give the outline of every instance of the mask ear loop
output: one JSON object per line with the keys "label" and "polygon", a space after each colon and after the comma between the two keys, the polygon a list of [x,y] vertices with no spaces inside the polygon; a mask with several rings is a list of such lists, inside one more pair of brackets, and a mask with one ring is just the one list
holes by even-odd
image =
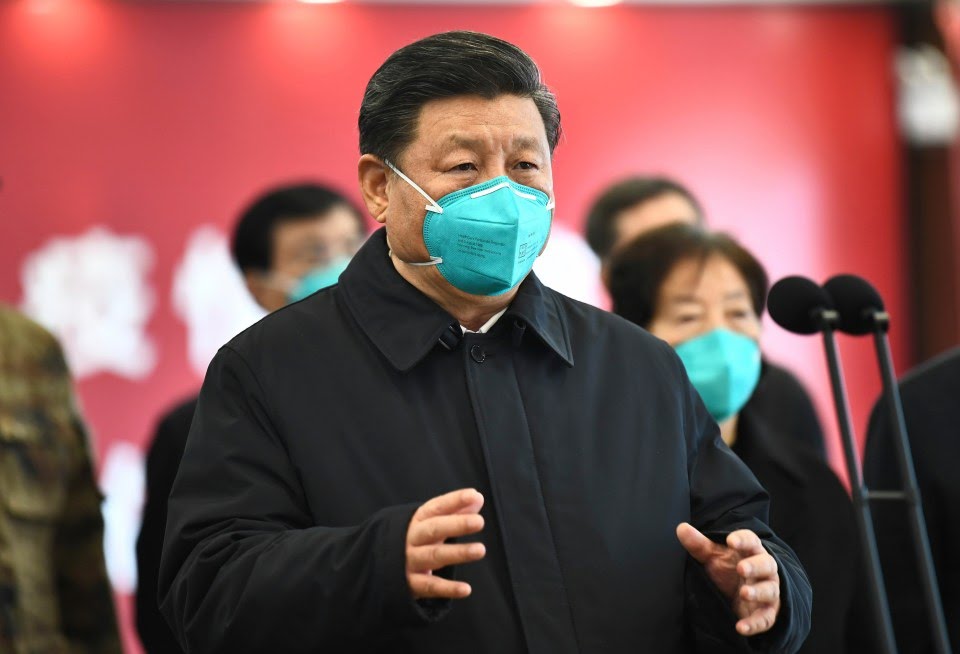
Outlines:
{"label": "mask ear loop", "polygon": [[[443,214],[443,208],[439,205],[422,189],[388,160],[384,159],[384,163],[426,199],[430,203],[425,207],[426,211],[438,214]],[[400,261],[407,265],[420,267],[435,266],[443,263],[442,257],[437,257],[430,255],[430,261],[424,262],[408,262],[395,257]],[[388,256],[394,257],[392,249],[388,249]]]}
{"label": "mask ear loop", "polygon": [[439,214],[443,214],[443,208],[439,205],[426,192],[403,173],[388,160],[384,159],[384,163],[412,187],[427,200],[429,204],[424,208],[428,211]]}

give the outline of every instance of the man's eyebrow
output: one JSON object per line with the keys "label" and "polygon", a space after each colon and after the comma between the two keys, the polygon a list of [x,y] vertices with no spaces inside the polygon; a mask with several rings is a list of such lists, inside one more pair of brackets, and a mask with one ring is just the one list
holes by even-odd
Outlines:
{"label": "man's eyebrow", "polygon": [[460,134],[451,134],[440,143],[441,147],[446,150],[454,149],[458,147],[472,148],[476,148],[482,145],[482,140]]}
{"label": "man's eyebrow", "polygon": [[513,139],[512,144],[516,149],[528,149],[541,150],[543,144],[540,139],[528,136],[518,136]]}
{"label": "man's eyebrow", "polygon": [[[461,147],[471,149],[481,149],[484,145],[484,140],[480,138],[476,138],[461,134],[452,134],[441,141],[440,146],[442,150],[447,151]],[[517,136],[512,139],[511,144],[514,149],[529,149],[538,150],[542,149],[542,144],[540,140],[531,136]]]}

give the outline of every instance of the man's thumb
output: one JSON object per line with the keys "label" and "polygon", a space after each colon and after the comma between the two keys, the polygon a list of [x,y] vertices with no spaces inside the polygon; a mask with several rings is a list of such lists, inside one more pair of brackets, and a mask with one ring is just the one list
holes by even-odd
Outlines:
{"label": "man's thumb", "polygon": [[677,537],[681,544],[694,559],[702,564],[708,560],[714,549],[715,544],[698,530],[688,523],[685,522],[678,525],[676,532]]}

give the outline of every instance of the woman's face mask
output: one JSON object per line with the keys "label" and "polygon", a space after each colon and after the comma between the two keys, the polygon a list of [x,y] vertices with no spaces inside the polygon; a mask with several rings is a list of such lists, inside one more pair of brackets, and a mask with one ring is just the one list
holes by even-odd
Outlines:
{"label": "woman's face mask", "polygon": [[700,395],[708,410],[717,422],[722,422],[739,413],[754,391],[759,380],[761,369],[761,356],[758,344],[751,338],[724,328],[718,328],[679,344],[675,348],[693,385]]}

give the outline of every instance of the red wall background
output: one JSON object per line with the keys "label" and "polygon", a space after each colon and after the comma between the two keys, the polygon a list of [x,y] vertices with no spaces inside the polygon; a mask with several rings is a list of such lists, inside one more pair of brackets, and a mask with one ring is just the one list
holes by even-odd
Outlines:
{"label": "red wall background", "polygon": [[[268,183],[313,176],[330,181],[356,197],[357,113],[364,85],[381,61],[399,46],[433,32],[469,27],[514,41],[534,56],[559,99],[565,135],[556,155],[557,219],[579,229],[590,200],[608,181],[632,172],[675,174],[703,198],[712,225],[732,231],[759,255],[774,278],[797,272],[821,280],[839,272],[856,272],[875,282],[894,316],[893,347],[899,370],[907,368],[906,296],[898,139],[896,132],[891,64],[895,35],[892,12],[884,8],[658,8],[638,6],[588,9],[552,4],[530,6],[406,7],[272,3],[110,3],[81,0],[24,0],[0,6],[0,302],[22,303],[21,268],[28,255],[57,235],[76,236],[95,224],[147,239],[157,254],[148,277],[157,299],[146,330],[158,349],[157,365],[147,378],[135,381],[105,373],[80,380],[79,392],[101,456],[118,441],[143,445],[159,412],[200,385],[187,363],[185,327],[169,306],[173,267],[182,256],[188,231],[204,222],[228,229],[242,204]],[[816,340],[790,336],[771,323],[763,339],[768,355],[791,366],[813,389],[826,424],[833,424],[822,352]],[[844,340],[843,346],[857,429],[864,430],[866,413],[879,389],[869,344]]]}

